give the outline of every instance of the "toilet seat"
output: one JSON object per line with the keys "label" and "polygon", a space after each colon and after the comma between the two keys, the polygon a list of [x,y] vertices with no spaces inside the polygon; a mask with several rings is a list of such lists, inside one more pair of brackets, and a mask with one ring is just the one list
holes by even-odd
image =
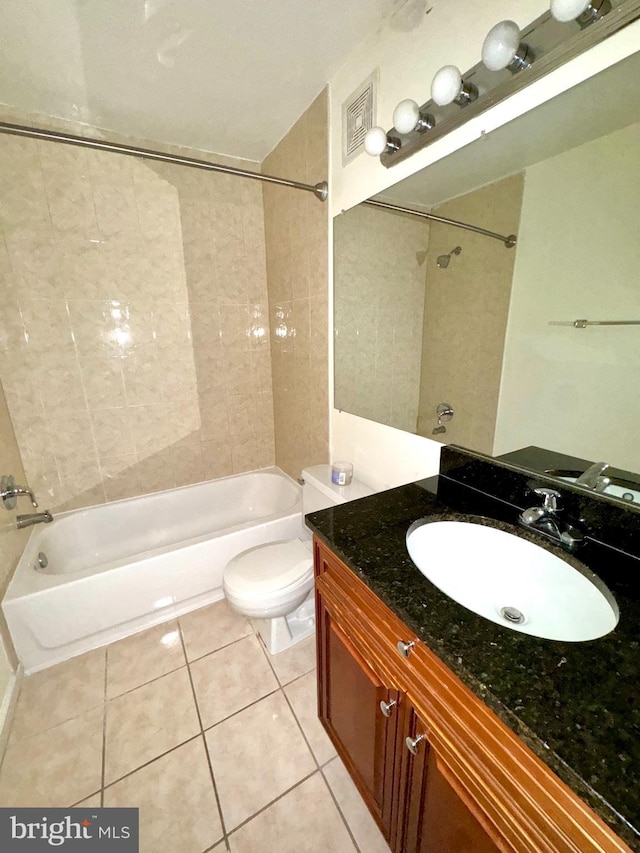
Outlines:
{"label": "toilet seat", "polygon": [[313,560],[310,545],[296,539],[255,546],[245,551],[230,560],[224,572],[224,583],[225,591],[237,599],[249,600],[270,598],[279,593],[290,593],[298,588],[307,586],[313,577]]}

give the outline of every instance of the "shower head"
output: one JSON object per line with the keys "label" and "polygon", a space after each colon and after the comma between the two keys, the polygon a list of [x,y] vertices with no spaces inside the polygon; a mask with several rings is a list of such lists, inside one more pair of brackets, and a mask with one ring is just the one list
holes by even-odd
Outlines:
{"label": "shower head", "polygon": [[458,255],[462,252],[461,246],[455,246],[448,254],[444,254],[437,257],[436,263],[439,268],[447,268],[450,262],[452,255]]}

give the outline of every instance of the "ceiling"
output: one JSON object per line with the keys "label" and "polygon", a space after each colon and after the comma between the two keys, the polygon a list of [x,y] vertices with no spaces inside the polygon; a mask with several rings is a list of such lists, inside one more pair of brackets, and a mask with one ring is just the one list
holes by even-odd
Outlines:
{"label": "ceiling", "polygon": [[3,0],[0,12],[0,27],[3,34],[3,60],[0,66],[0,102],[39,113],[79,121],[141,139],[171,143],[261,161],[280,140],[340,66],[351,49],[377,27],[383,19],[410,0],[147,0]]}

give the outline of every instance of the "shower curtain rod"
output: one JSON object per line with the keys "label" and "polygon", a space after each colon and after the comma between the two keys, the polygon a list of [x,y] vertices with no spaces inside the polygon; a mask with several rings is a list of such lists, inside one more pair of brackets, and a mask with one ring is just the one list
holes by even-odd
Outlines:
{"label": "shower curtain rod", "polygon": [[499,240],[508,248],[515,246],[517,241],[517,236],[513,234],[506,236],[491,231],[486,229],[456,220],[384,202],[368,200],[363,203],[373,206],[398,212],[407,213],[419,217],[471,231],[489,237]]}
{"label": "shower curtain rod", "polygon": [[238,176],[312,192],[321,201],[326,201],[328,194],[328,185],[325,181],[312,185],[228,166],[212,163],[199,159],[166,154],[152,150],[89,138],[8,123],[0,122],[0,133],[58,142],[98,150],[124,154],[136,157]]}

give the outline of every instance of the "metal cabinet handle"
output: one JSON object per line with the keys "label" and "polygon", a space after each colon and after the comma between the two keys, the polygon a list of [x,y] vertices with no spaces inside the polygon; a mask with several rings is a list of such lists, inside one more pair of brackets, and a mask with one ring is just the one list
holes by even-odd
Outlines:
{"label": "metal cabinet handle", "polygon": [[392,700],[388,703],[383,700],[378,704],[383,715],[387,718],[391,716],[392,710],[397,704],[397,700]]}
{"label": "metal cabinet handle", "polygon": [[415,641],[399,641],[396,646],[398,651],[403,657],[408,658],[411,650],[415,646]]}
{"label": "metal cabinet handle", "polygon": [[405,739],[406,748],[414,755],[418,755],[418,747],[421,742],[425,739],[425,735],[421,734],[412,739],[410,736]]}

